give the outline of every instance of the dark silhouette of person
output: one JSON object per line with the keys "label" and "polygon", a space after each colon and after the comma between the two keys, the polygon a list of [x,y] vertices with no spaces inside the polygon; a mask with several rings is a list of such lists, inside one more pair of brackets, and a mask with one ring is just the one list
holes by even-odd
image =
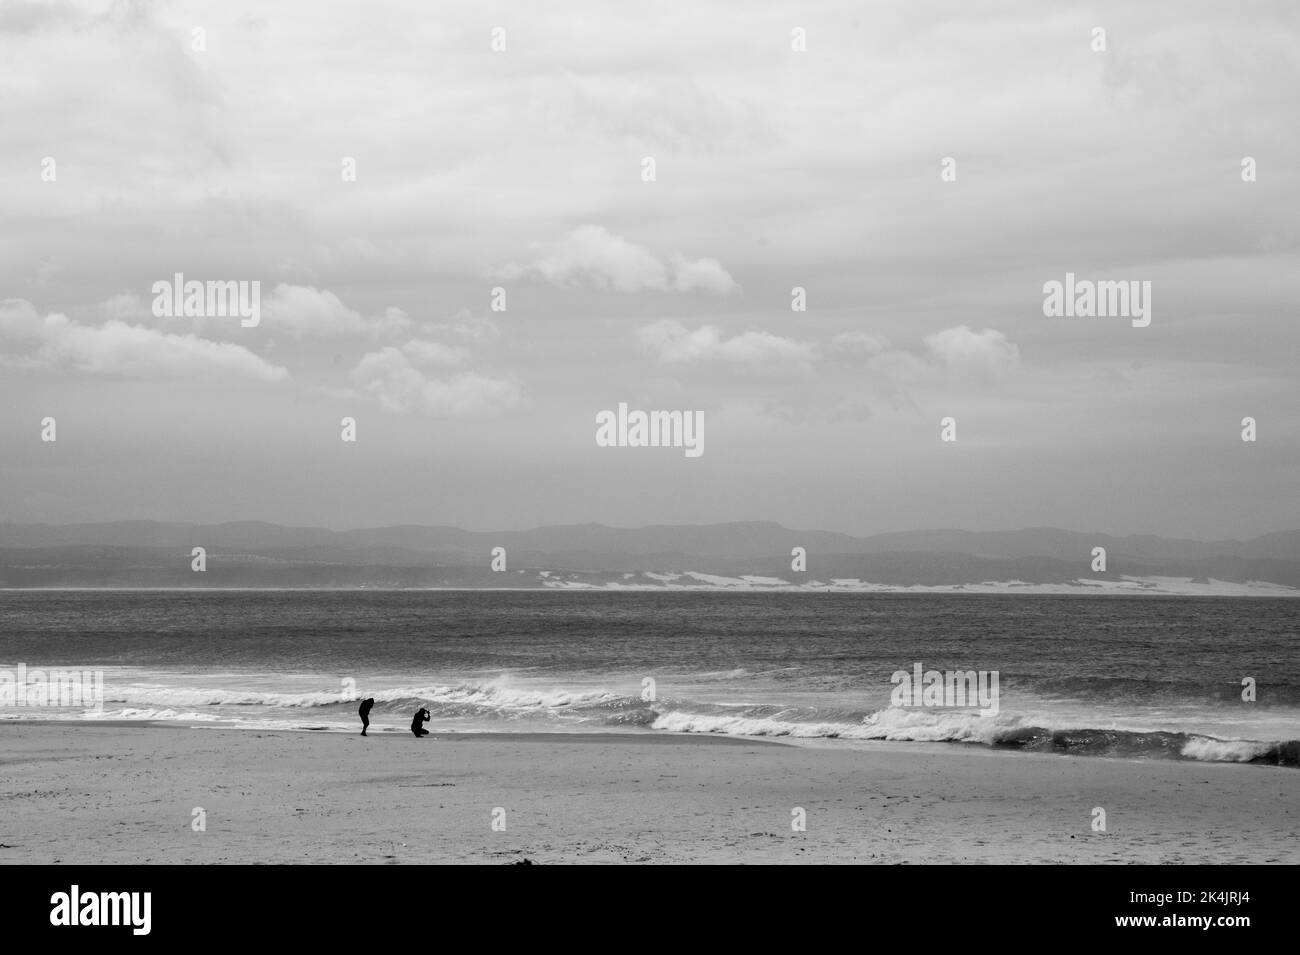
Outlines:
{"label": "dark silhouette of person", "polygon": [[361,733],[362,736],[367,736],[366,731],[369,725],[369,714],[375,702],[373,698],[367,698],[361,702],[359,709],[359,713],[363,726]]}
{"label": "dark silhouette of person", "polygon": [[423,723],[431,719],[431,715],[428,710],[422,707],[415,715],[412,722],[411,727],[412,732],[417,738],[429,735],[429,731],[423,728]]}

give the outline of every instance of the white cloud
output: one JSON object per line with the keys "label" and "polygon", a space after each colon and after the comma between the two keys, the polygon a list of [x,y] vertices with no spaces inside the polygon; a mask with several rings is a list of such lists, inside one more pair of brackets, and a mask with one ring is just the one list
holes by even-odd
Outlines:
{"label": "white cloud", "polygon": [[963,379],[987,384],[1002,380],[1019,367],[1019,348],[997,329],[986,329],[976,332],[964,324],[924,336],[919,351],[893,347],[887,338],[856,330],[836,334],[830,341],[831,352],[848,360],[863,360],[867,369],[882,382],[901,384],[918,384],[946,379]]}
{"label": "white cloud", "polygon": [[595,225],[583,225],[543,249],[532,262],[524,266],[510,264],[498,272],[508,280],[532,275],[560,287],[583,285],[629,293],[646,290],[687,292],[701,290],[724,296],[740,288],[717,260],[708,258],[691,261],[674,252],[666,263],[645,248]]}
{"label": "white cloud", "polygon": [[477,344],[491,343],[500,340],[502,333],[494,321],[486,316],[476,317],[467,309],[460,309],[449,321],[425,323],[424,327],[431,332],[449,332],[458,337],[472,341]]}
{"label": "white cloud", "polygon": [[1003,378],[1019,367],[1019,348],[1000,331],[989,328],[976,332],[964,324],[926,336],[923,341],[931,358],[952,373],[991,381]]}
{"label": "white cloud", "polygon": [[689,292],[697,289],[710,292],[724,297],[739,288],[729,274],[716,259],[704,258],[692,262],[687,260],[678,253],[674,253],[671,259],[673,289],[679,292]]}
{"label": "white cloud", "polygon": [[466,364],[471,356],[466,348],[420,339],[413,339],[402,346],[401,351],[416,365],[427,365],[457,367]]}
{"label": "white cloud", "polygon": [[66,322],[66,318],[60,315],[47,316],[44,320],[38,313],[32,304],[22,299],[6,299],[0,302],[0,338],[10,342],[34,342],[40,340],[48,323]]}
{"label": "white cloud", "polygon": [[497,415],[518,404],[520,397],[519,387],[511,381],[488,378],[468,371],[446,380],[427,377],[403,350],[390,346],[364,355],[351,374],[351,379],[360,392],[376,400],[384,410],[396,413],[420,413],[438,417],[462,417]]}
{"label": "white cloud", "polygon": [[924,336],[920,351],[893,347],[887,338],[856,330],[839,333],[823,344],[786,338],[764,331],[750,331],[727,338],[718,326],[705,324],[693,329],[675,320],[664,320],[640,327],[636,334],[640,346],[660,361],[671,364],[722,362],[754,367],[794,367],[806,370],[826,355],[865,362],[865,367],[877,377],[900,383],[934,381],[943,377],[972,379],[987,383],[1001,380],[1019,367],[1019,348],[995,328],[974,331],[964,324]]}
{"label": "white cloud", "polygon": [[328,290],[282,283],[276,286],[262,306],[262,325],[274,333],[294,338],[315,337],[338,337],[395,334],[408,331],[412,324],[407,314],[398,308],[388,307],[381,316],[365,316],[344,304],[336,295]]}
{"label": "white cloud", "polygon": [[867,357],[866,367],[878,381],[882,385],[909,383],[920,383],[934,380],[939,376],[940,368],[934,363],[912,352],[900,349],[889,349]]}
{"label": "white cloud", "polygon": [[847,355],[864,357],[880,354],[889,349],[890,343],[888,339],[860,331],[850,331],[835,335],[831,341],[831,347],[833,351]]}
{"label": "white cloud", "polygon": [[205,340],[193,334],[174,334],[113,319],[102,325],[82,325],[58,313],[40,316],[32,304],[19,298],[0,301],[0,343],[4,343],[3,363],[27,367],[61,369],[93,374],[117,375],[139,378],[183,378],[205,376],[226,376],[279,382],[289,377],[286,369],[269,363],[242,346]]}
{"label": "white cloud", "polygon": [[716,325],[703,325],[693,330],[674,320],[665,320],[641,327],[636,335],[642,347],[665,363],[686,363],[718,361],[751,366],[772,366],[777,365],[807,367],[820,358],[815,345],[782,337],[763,331],[749,331],[727,339]]}
{"label": "white cloud", "polygon": [[123,292],[111,297],[100,305],[101,309],[108,318],[126,321],[150,313],[142,305],[138,296],[129,292]]}

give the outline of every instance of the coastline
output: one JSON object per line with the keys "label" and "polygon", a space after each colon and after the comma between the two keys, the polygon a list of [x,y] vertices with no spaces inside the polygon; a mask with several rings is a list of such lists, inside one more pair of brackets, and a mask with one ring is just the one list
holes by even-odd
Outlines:
{"label": "coastline", "polygon": [[1104,586],[1090,583],[1077,586],[1012,582],[942,585],[866,585],[855,587],[822,583],[774,585],[622,585],[561,584],[557,583],[527,587],[398,587],[376,586],[315,587],[301,586],[286,587],[216,586],[190,587],[162,586],[99,587],[86,585],[59,587],[0,587],[0,593],[394,593],[514,593],[617,594],[690,593],[751,595],[760,594],[825,594],[885,596],[908,595],[933,597],[958,596],[1138,597],[1289,599],[1300,597],[1300,589],[1267,582],[1252,582],[1230,585],[1234,588],[1208,592],[1202,585],[1189,585],[1188,589],[1160,589],[1138,586]]}
{"label": "coastline", "polygon": [[[1001,752],[959,744],[859,743],[848,746],[700,735],[628,734],[442,733],[420,741],[399,732],[361,736],[309,731],[228,729],[157,723],[0,722],[0,863],[507,863],[626,862],[659,863],[1300,863],[1300,789],[1287,769],[1266,766]],[[806,813],[806,831],[792,831],[793,811]],[[1106,811],[1106,831],[1092,831],[1098,807]],[[491,828],[496,810],[503,810],[504,832]],[[205,830],[193,829],[201,807]]]}

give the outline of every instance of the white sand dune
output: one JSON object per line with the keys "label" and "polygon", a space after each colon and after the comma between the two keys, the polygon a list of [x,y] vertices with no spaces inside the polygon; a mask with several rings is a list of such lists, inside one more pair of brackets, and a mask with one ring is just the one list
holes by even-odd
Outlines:
{"label": "white sand dune", "polygon": [[854,578],[832,578],[826,581],[793,582],[774,577],[756,576],[729,577],[692,571],[677,573],[641,573],[641,582],[626,579],[599,583],[560,577],[557,572],[546,571],[538,575],[547,588],[575,590],[667,590],[890,593],[1053,594],[1196,596],[1236,597],[1247,596],[1272,597],[1300,597],[1300,589],[1263,581],[1232,582],[1223,580],[1160,576],[1124,576],[1119,579],[1078,579],[1065,583],[1033,583],[1016,580],[944,585],[896,585],[875,583]]}

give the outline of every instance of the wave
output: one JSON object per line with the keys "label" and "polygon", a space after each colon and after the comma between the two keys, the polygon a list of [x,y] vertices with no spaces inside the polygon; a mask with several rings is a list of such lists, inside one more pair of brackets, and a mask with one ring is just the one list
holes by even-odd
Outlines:
{"label": "wave", "polygon": [[[1203,734],[1162,730],[1141,731],[1082,725],[1054,725],[1050,710],[1034,715],[1001,714],[985,716],[976,711],[887,707],[876,710],[833,709],[822,705],[793,707],[768,704],[721,704],[682,699],[650,701],[608,690],[525,687],[502,677],[493,681],[394,687],[360,692],[376,701],[372,716],[377,733],[396,720],[394,731],[404,731],[411,712],[426,706],[437,724],[486,729],[501,721],[523,730],[536,727],[596,732],[624,729],[799,740],[825,739],[968,743],[1027,752],[1300,766],[1300,740],[1225,739]],[[341,691],[277,692],[136,683],[105,687],[105,709],[66,715],[46,710],[26,713],[31,718],[80,718],[139,721],[156,720],[244,726],[353,731],[359,699],[347,699]],[[714,671],[713,678],[739,676],[743,671]],[[0,713],[0,718],[23,718],[19,714]],[[1087,720],[1076,713],[1069,721]]]}
{"label": "wave", "polygon": [[786,720],[771,717],[718,713],[701,713],[674,710],[655,714],[649,725],[653,729],[679,733],[697,733],[762,737],[870,739],[869,727],[861,723],[813,722]]}
{"label": "wave", "polygon": [[1061,754],[1139,758],[1159,757],[1214,762],[1232,762],[1300,766],[1300,740],[1277,741],[1227,740],[1196,734],[1162,731],[1144,732],[1096,728],[1050,728],[1025,724],[1020,717],[1002,714],[988,717],[972,712],[924,711],[890,707],[872,714],[861,722],[813,723],[768,717],[675,711],[660,714],[650,725],[655,729],[683,733],[713,733],[738,736],[975,743],[997,748]]}
{"label": "wave", "polygon": [[156,685],[105,686],[105,702],[171,707],[222,706],[261,706],[283,708],[302,708],[339,706],[356,708],[362,698],[374,698],[377,705],[416,703],[464,704],[507,709],[553,709],[608,702],[619,698],[608,691],[577,692],[560,689],[546,691],[513,687],[498,683],[466,684],[402,687],[360,692],[352,699],[337,690],[299,693],[263,692],[221,688],[172,687]]}
{"label": "wave", "polygon": [[1208,737],[1194,736],[1188,739],[1181,752],[1185,758],[1206,761],[1239,762],[1257,762],[1279,765],[1300,765],[1300,741],[1290,741],[1279,743],[1266,743],[1248,740],[1224,740]]}

